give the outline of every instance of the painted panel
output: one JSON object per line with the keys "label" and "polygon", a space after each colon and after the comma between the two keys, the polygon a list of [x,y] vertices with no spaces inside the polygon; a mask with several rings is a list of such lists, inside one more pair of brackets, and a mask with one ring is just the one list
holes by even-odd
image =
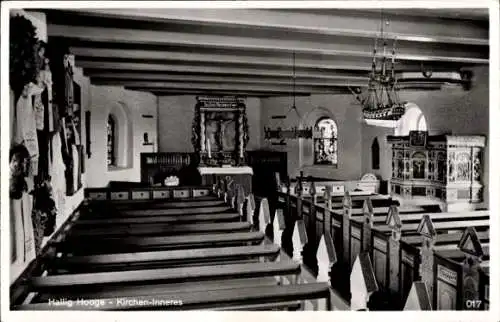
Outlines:
{"label": "painted panel", "polygon": [[206,189],[194,189],[193,192],[193,197],[207,196],[209,193],[210,192]]}
{"label": "painted panel", "polygon": [[132,199],[136,200],[137,199],[148,199],[150,198],[150,194],[149,191],[133,191],[132,194]]}
{"label": "painted panel", "polygon": [[442,281],[438,280],[437,285],[437,310],[456,310],[456,299],[457,293],[455,288],[448,284]]}
{"label": "painted panel", "polygon": [[90,192],[89,194],[89,198],[95,200],[106,200],[107,198],[107,194],[104,192]]}
{"label": "painted panel", "polygon": [[120,192],[111,192],[111,200],[125,200],[129,199],[129,193],[126,191],[122,191]]}
{"label": "painted panel", "polygon": [[160,191],[162,190],[156,190],[158,191],[153,191],[153,199],[166,199],[170,197],[170,191],[168,190]]}
{"label": "painted panel", "polygon": [[386,254],[375,249],[373,253],[374,253],[374,258],[373,262],[375,275],[378,283],[381,285],[385,286],[386,284],[386,277],[387,261]]}
{"label": "painted panel", "polygon": [[174,198],[188,198],[189,196],[189,190],[174,190],[173,194]]}
{"label": "painted panel", "polygon": [[457,272],[451,270],[441,265],[438,265],[437,274],[437,279],[444,281],[454,286],[458,285],[457,284]]}
{"label": "painted panel", "polygon": [[360,253],[361,249],[361,241],[357,239],[353,238],[351,238],[351,245],[350,264],[352,268],[358,254]]}

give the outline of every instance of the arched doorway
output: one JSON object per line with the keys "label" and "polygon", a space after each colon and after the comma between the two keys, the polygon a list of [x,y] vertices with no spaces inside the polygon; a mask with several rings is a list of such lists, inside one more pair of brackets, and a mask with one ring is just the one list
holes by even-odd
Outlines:
{"label": "arched doorway", "polygon": [[427,131],[427,123],[424,115],[420,108],[416,104],[412,103],[408,103],[406,112],[400,120],[397,127],[395,129],[395,135],[399,136],[403,136],[408,135],[410,131]]}

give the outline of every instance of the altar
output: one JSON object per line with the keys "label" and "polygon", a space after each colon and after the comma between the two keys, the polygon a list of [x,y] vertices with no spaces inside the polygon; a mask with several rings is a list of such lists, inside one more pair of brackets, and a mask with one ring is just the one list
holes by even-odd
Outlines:
{"label": "altar", "polygon": [[201,177],[203,185],[213,185],[223,179],[232,179],[237,183],[242,184],[247,192],[252,191],[252,181],[253,169],[246,164],[246,146],[248,142],[248,129],[245,100],[235,96],[198,96],[193,121],[193,147],[198,157],[199,162],[198,171]]}
{"label": "altar", "polygon": [[252,191],[252,181],[253,171],[251,167],[247,166],[240,166],[238,167],[198,167],[198,170],[202,178],[202,184],[210,186],[217,183],[222,179],[230,179],[237,183],[242,185],[247,193],[248,192]]}

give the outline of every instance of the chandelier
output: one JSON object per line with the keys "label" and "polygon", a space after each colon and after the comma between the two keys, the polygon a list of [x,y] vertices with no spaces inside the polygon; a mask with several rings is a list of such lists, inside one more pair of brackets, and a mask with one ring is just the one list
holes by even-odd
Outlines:
{"label": "chandelier", "polygon": [[[288,128],[282,124],[282,126],[279,126],[274,129],[270,127],[264,127],[264,134],[265,140],[276,140],[279,142],[273,142],[272,145],[285,145],[285,139],[297,139],[301,138],[308,139],[312,139],[313,135],[313,131],[312,127],[300,128],[296,126]],[[299,112],[296,106],[295,79],[296,79],[295,72],[295,51],[293,54],[293,78],[292,76],[293,84],[293,104],[290,108],[286,115],[275,115],[271,116],[271,119],[278,119],[285,120],[290,112],[294,111],[298,118],[300,124],[302,121],[302,117]]]}
{"label": "chandelier", "polygon": [[371,73],[370,71],[367,93],[363,97],[350,88],[349,88],[357,100],[362,106],[363,119],[367,124],[377,126],[394,128],[406,111],[405,107],[406,103],[400,101],[397,91],[397,80],[395,76],[395,57],[396,39],[393,43],[393,47],[390,59],[390,70],[389,67],[389,59],[386,53],[387,41],[384,37],[383,24],[383,14],[381,14],[381,28],[380,37],[383,42],[383,55],[377,60],[377,43],[378,39],[376,36],[373,52]]}

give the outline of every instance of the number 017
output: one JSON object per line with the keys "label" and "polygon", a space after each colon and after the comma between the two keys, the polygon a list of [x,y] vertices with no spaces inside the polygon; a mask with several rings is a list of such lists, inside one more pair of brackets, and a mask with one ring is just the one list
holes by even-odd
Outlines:
{"label": "number 017", "polygon": [[481,307],[482,301],[480,300],[467,300],[465,304],[466,304],[466,309],[480,309]]}

